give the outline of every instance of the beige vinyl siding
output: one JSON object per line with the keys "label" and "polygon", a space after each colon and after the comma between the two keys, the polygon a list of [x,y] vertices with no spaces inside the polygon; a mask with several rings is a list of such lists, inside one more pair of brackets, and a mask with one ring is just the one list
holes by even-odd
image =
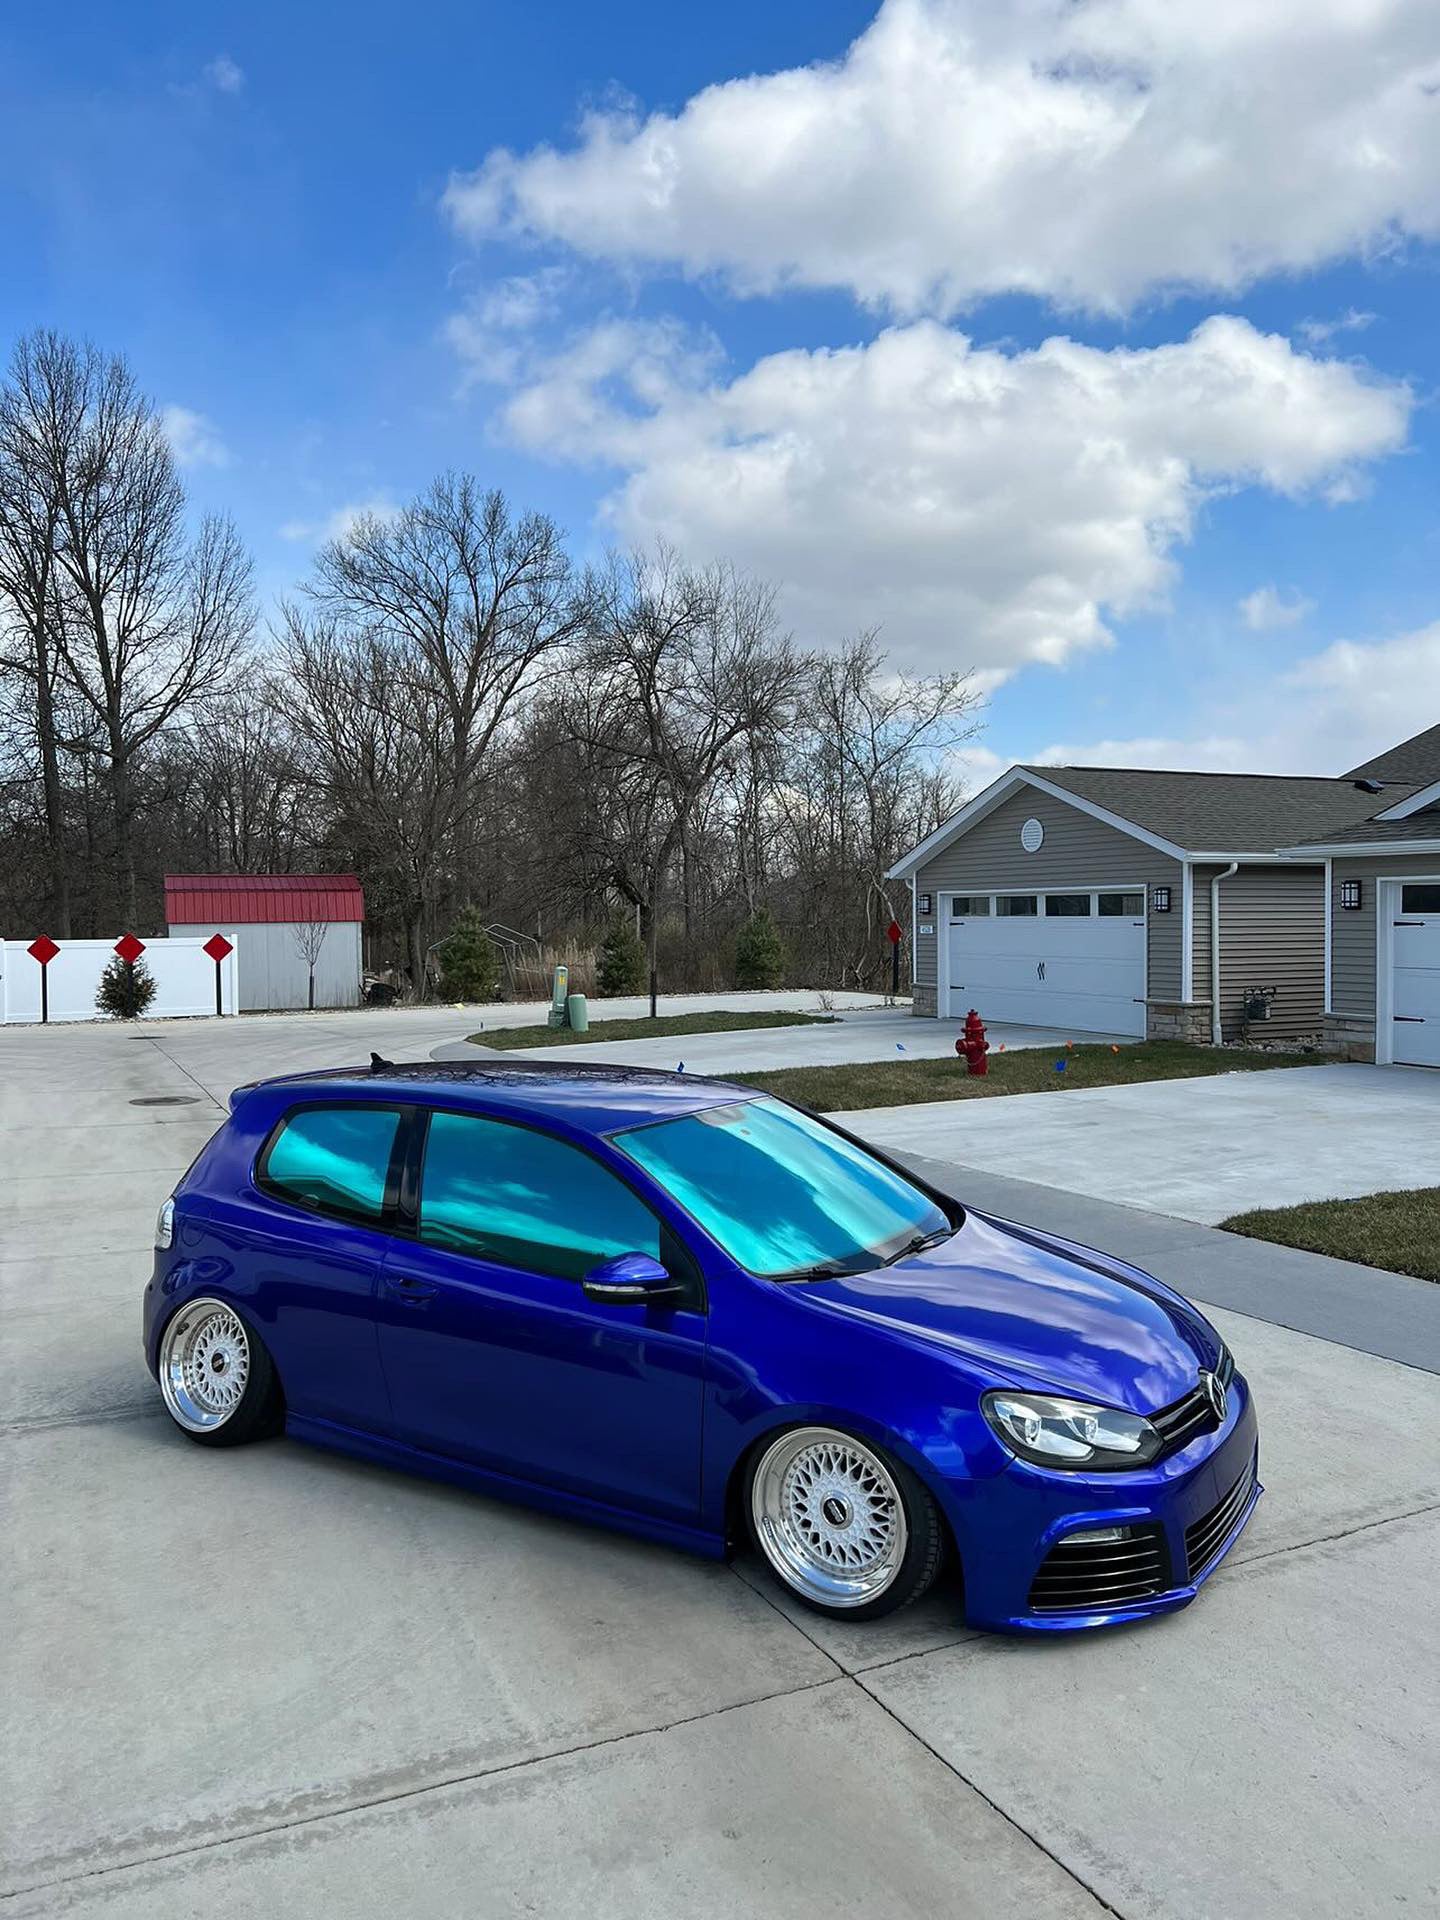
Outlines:
{"label": "beige vinyl siding", "polygon": [[[1241,867],[1240,872],[1221,882],[1221,1015],[1224,1038],[1234,1038],[1240,1030],[1245,992],[1252,988],[1277,988],[1269,1021],[1252,1027],[1251,1036],[1293,1041],[1318,1036],[1324,1002],[1324,868]],[[1203,967],[1196,961],[1196,993],[1209,997],[1208,873],[1205,889],[1206,942]]]}
{"label": "beige vinyl siding", "polygon": [[[1182,921],[1182,867],[1179,861],[1059,800],[1034,789],[1021,789],[927,862],[915,876],[916,893],[932,895],[932,912],[916,914],[915,977],[918,984],[933,987],[937,981],[937,942],[947,930],[942,893],[1139,887],[1170,886],[1173,909],[1167,914],[1147,913],[1149,995],[1154,998],[1179,999]],[[1032,855],[1021,848],[1020,828],[1032,817],[1044,826],[1044,844]],[[927,925],[936,930],[927,935],[917,930]]]}
{"label": "beige vinyl siding", "polygon": [[[1336,1012],[1374,1018],[1376,1011],[1377,879],[1440,875],[1440,854],[1334,858],[1332,869],[1331,963],[1331,1008]],[[1357,910],[1342,909],[1339,903],[1341,879],[1358,879],[1361,883],[1361,907]]]}

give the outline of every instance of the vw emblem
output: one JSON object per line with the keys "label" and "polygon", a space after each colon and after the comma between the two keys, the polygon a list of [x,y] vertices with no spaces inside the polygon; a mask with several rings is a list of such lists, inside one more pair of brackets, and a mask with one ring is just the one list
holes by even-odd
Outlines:
{"label": "vw emblem", "polygon": [[1199,1383],[1218,1422],[1223,1422],[1226,1413],[1227,1399],[1226,1388],[1215,1374],[1201,1369]]}

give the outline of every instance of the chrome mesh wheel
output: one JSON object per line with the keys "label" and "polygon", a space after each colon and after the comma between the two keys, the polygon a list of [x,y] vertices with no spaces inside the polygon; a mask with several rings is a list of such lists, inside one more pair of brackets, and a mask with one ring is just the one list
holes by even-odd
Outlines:
{"label": "chrome mesh wheel", "polygon": [[830,1608],[859,1607],[877,1599],[894,1583],[906,1555],[908,1534],[904,1509],[897,1487],[881,1457],[853,1437],[831,1428],[809,1427],[788,1432],[770,1446],[759,1463],[752,1482],[752,1514],[756,1538],[769,1563],[782,1580],[808,1598]]}
{"label": "chrome mesh wheel", "polygon": [[191,1432],[210,1432],[224,1425],[240,1406],[251,1374],[250,1342],[243,1323],[231,1307],[217,1299],[201,1298],[178,1310],[163,1335],[159,1359],[160,1383],[166,1406],[177,1423]]}

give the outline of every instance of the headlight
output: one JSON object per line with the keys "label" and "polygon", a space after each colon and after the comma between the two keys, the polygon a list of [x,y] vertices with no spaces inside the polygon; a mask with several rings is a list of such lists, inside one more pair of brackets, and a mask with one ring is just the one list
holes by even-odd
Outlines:
{"label": "headlight", "polygon": [[1053,1469],[1092,1467],[1109,1470],[1145,1465],[1162,1449],[1162,1437],[1145,1418],[1071,1399],[1003,1391],[987,1393],[980,1402],[987,1422],[1005,1444],[1021,1458]]}
{"label": "headlight", "polygon": [[155,1235],[155,1246],[161,1250],[170,1248],[173,1239],[174,1205],[174,1198],[168,1198],[162,1203],[157,1216]]}

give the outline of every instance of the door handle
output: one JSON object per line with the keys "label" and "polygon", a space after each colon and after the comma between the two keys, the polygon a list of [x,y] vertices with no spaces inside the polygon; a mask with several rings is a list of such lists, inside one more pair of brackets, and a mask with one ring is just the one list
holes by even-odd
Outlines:
{"label": "door handle", "polygon": [[433,1297],[438,1289],[435,1284],[412,1274],[386,1274],[384,1281],[386,1288],[398,1299],[407,1304],[419,1304]]}

